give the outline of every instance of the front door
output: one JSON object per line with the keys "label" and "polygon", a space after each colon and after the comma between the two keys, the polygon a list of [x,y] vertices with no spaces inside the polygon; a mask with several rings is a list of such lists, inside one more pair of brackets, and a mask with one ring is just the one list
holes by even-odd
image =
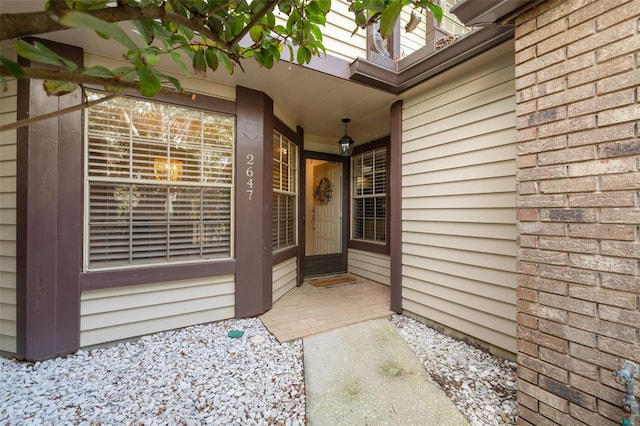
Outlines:
{"label": "front door", "polygon": [[306,184],[305,189],[305,276],[312,276],[346,271],[345,217],[344,183],[344,162],[342,157],[319,155],[312,157],[309,153],[305,161]]}

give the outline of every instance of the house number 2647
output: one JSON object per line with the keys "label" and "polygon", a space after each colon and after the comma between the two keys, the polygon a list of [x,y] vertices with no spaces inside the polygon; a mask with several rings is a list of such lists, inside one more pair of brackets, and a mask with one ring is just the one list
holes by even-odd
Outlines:
{"label": "house number 2647", "polygon": [[246,191],[248,195],[248,200],[252,200],[254,189],[253,190],[254,185],[253,178],[254,172],[252,168],[254,164],[254,154],[247,154],[246,159],[247,159],[246,163],[246,167],[245,174],[249,178],[246,183],[246,187],[247,187]]}

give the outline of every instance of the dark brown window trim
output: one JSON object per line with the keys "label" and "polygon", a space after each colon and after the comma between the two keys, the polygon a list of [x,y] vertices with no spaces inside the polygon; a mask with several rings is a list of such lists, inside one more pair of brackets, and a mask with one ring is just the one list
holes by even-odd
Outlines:
{"label": "dark brown window trim", "polygon": [[[391,209],[389,193],[387,193],[386,200],[386,209],[387,213],[386,224],[386,239],[385,243],[378,243],[360,240],[351,239],[351,231],[349,228],[349,233],[348,248],[382,254],[390,254],[390,207]],[[381,148],[387,148],[387,154],[386,165],[387,171],[387,188],[389,188],[390,178],[389,172],[390,162],[390,137],[386,136],[355,147],[352,155],[357,155],[369,151]],[[351,202],[351,171],[349,168],[349,202]],[[348,221],[351,222],[351,217]]]}
{"label": "dark brown window trim", "polygon": [[273,266],[281,263],[293,257],[297,257],[299,253],[299,245],[288,247],[284,249],[280,249],[279,251],[273,253]]}
{"label": "dark brown window trim", "polygon": [[169,265],[143,268],[111,270],[107,271],[93,271],[84,273],[80,275],[80,287],[81,291],[95,290],[144,284],[149,284],[170,281],[227,275],[231,275],[235,274],[235,265],[236,263],[234,259],[230,260],[192,264]]}
{"label": "dark brown window trim", "polygon": [[[177,93],[173,94],[169,93],[160,93],[153,98],[146,97],[139,93],[135,92],[126,95],[125,97],[141,100],[146,100],[152,102],[158,102],[170,105],[182,106],[188,108],[204,110],[210,112],[226,114],[232,115],[236,115],[236,102],[205,95],[197,95],[193,97]],[[104,92],[103,87],[92,85],[84,85],[89,89],[100,92]]]}
{"label": "dark brown window trim", "polygon": [[299,135],[293,130],[289,128],[286,124],[276,117],[274,115],[274,129],[283,135],[300,148],[301,142],[299,139]]}

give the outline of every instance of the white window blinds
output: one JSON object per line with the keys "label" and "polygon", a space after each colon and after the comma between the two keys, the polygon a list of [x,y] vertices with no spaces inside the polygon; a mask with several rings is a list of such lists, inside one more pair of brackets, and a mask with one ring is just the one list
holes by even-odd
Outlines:
{"label": "white window blinds", "polygon": [[381,148],[352,156],[352,239],[363,240],[382,243],[386,242],[386,193],[387,171],[387,154],[386,148]]}
{"label": "white window blinds", "polygon": [[[96,268],[174,262],[231,257],[231,220],[233,165],[234,120],[232,116],[178,107],[149,101],[122,97],[99,104],[87,110],[86,182],[87,218],[87,260],[85,264],[88,269]],[[98,93],[89,93],[92,99],[101,97]]]}

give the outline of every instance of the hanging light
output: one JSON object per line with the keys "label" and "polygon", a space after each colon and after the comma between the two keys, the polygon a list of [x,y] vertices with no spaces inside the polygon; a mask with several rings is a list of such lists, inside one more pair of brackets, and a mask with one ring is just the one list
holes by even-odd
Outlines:
{"label": "hanging light", "polygon": [[345,128],[344,135],[338,142],[340,150],[340,154],[347,157],[351,155],[353,151],[353,147],[354,141],[347,133],[347,125],[351,120],[348,118],[342,118],[342,122],[345,124]]}

